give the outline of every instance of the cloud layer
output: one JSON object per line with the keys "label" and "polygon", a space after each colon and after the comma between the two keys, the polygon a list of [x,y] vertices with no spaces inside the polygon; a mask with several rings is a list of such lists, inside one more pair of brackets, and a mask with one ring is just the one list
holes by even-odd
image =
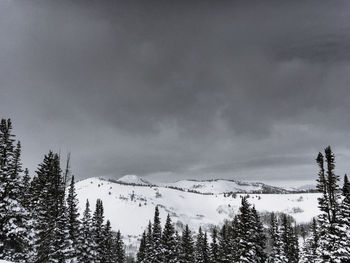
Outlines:
{"label": "cloud layer", "polygon": [[348,171],[346,164],[350,154],[349,130],[350,72],[349,1],[337,1],[331,4],[326,1],[235,1],[146,1],[24,1],[5,1],[0,2],[0,110],[2,117],[13,117],[16,135],[22,140],[25,164],[33,171],[47,149],[72,153],[73,171],[80,178],[95,176],[118,177],[128,172],[168,180],[186,177],[223,177],[243,179],[311,179],[315,177],[314,156],[330,143],[337,153],[339,174]]}

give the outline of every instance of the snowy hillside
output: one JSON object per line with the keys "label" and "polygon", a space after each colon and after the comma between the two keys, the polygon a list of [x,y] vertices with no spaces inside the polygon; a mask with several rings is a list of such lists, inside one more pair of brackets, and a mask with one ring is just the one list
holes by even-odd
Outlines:
{"label": "snowy hillside", "polygon": [[138,176],[134,175],[125,175],[117,180],[117,182],[122,183],[128,184],[145,185],[150,185],[150,183],[146,180]]}
{"label": "snowy hillside", "polygon": [[[93,209],[97,198],[102,199],[105,209],[105,218],[110,220],[113,229],[121,231],[125,237],[126,244],[135,243],[137,238],[144,230],[149,220],[152,220],[155,206],[160,206],[160,215],[163,223],[168,212],[179,231],[184,224],[188,224],[192,229],[196,230],[200,226],[207,230],[212,225],[220,224],[226,219],[230,219],[237,212],[241,202],[240,197],[243,193],[236,196],[220,194],[200,194],[192,192],[183,191],[163,186],[152,186],[130,185],[123,183],[112,182],[96,178],[90,178],[77,183],[77,192],[79,200],[80,211],[82,212],[88,198]],[[261,212],[268,211],[284,212],[294,217],[297,222],[309,222],[313,216],[318,215],[317,200],[318,194],[304,194],[251,194],[249,198],[249,202],[255,205],[256,209]],[[213,186],[218,192],[219,186],[225,190],[229,190],[218,180]]]}
{"label": "snowy hillside", "polygon": [[200,181],[194,180],[183,180],[172,183],[160,184],[166,186],[174,187],[196,191],[203,193],[212,193],[216,194],[233,192],[238,193],[283,193],[287,192],[286,190],[281,188],[277,187],[270,186],[262,183],[240,182],[241,181],[228,180],[219,179],[215,180],[204,180]]}

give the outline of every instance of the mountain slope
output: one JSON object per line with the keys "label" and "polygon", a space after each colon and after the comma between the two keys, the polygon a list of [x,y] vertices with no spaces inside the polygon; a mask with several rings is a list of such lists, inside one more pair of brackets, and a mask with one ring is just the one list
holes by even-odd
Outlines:
{"label": "mountain slope", "polygon": [[[205,230],[209,230],[210,225],[215,225],[223,223],[227,219],[231,219],[238,210],[241,200],[240,196],[245,194],[230,195],[224,194],[201,194],[192,192],[182,191],[164,186],[131,185],[124,182],[113,182],[96,178],[91,178],[79,182],[76,184],[79,201],[79,206],[81,214],[85,206],[86,199],[89,199],[93,209],[97,198],[102,199],[104,206],[105,218],[110,220],[113,230],[121,230],[125,238],[127,244],[134,244],[139,236],[144,231],[150,219],[152,221],[155,206],[158,205],[160,209],[160,214],[163,224],[168,213],[171,215],[173,221],[176,225],[177,229],[181,231],[183,225],[188,224],[192,230],[197,230],[200,225]],[[294,217],[297,222],[309,222],[312,218],[319,213],[317,206],[317,198],[320,194],[250,194],[248,201],[254,205],[259,212],[267,211],[284,212]],[[221,189],[227,189],[223,185]]]}
{"label": "mountain slope", "polygon": [[232,192],[237,193],[286,193],[289,191],[282,188],[272,186],[257,182],[243,182],[231,180],[217,179],[215,180],[184,180],[178,181],[174,183],[165,183],[160,185],[164,186],[173,187],[189,190],[196,191],[202,193],[214,193],[212,194],[228,193]]}

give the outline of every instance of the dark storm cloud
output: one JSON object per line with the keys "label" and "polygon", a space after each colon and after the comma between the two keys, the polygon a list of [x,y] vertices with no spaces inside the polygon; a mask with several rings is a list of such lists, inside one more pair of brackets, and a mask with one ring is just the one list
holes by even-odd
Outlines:
{"label": "dark storm cloud", "polygon": [[[195,176],[238,177],[242,179],[254,179],[287,178],[292,175],[302,180],[314,177],[314,154],[330,143],[345,161],[349,154],[349,126],[348,117],[350,101],[350,42],[349,3],[345,1],[328,2],[324,1],[183,1],[6,1],[0,2],[0,111],[4,117],[13,117],[16,132],[22,141],[24,149],[24,161],[33,169],[49,148],[63,152],[72,151],[74,172],[81,178],[92,176],[119,176],[126,173],[148,174],[173,173],[177,178]],[[340,163],[340,173],[349,169]],[[264,169],[264,178],[259,174]]]}

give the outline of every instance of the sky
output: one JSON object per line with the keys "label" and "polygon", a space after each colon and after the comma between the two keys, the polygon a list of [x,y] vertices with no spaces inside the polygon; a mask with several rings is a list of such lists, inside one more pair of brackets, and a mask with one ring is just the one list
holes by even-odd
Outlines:
{"label": "sky", "polygon": [[0,5],[0,118],[12,118],[15,133],[23,146],[23,164],[33,174],[46,153],[50,150],[61,153],[62,159],[70,152],[72,173],[79,179],[97,176],[116,178],[126,174],[134,174],[161,181],[171,181],[188,178],[197,179],[220,178],[263,181],[314,180],[318,174],[315,159],[318,152],[331,144],[336,156],[336,172],[340,175],[349,172],[350,148],[350,9],[350,1],[194,1],[176,1],[60,0],[1,0]]}

